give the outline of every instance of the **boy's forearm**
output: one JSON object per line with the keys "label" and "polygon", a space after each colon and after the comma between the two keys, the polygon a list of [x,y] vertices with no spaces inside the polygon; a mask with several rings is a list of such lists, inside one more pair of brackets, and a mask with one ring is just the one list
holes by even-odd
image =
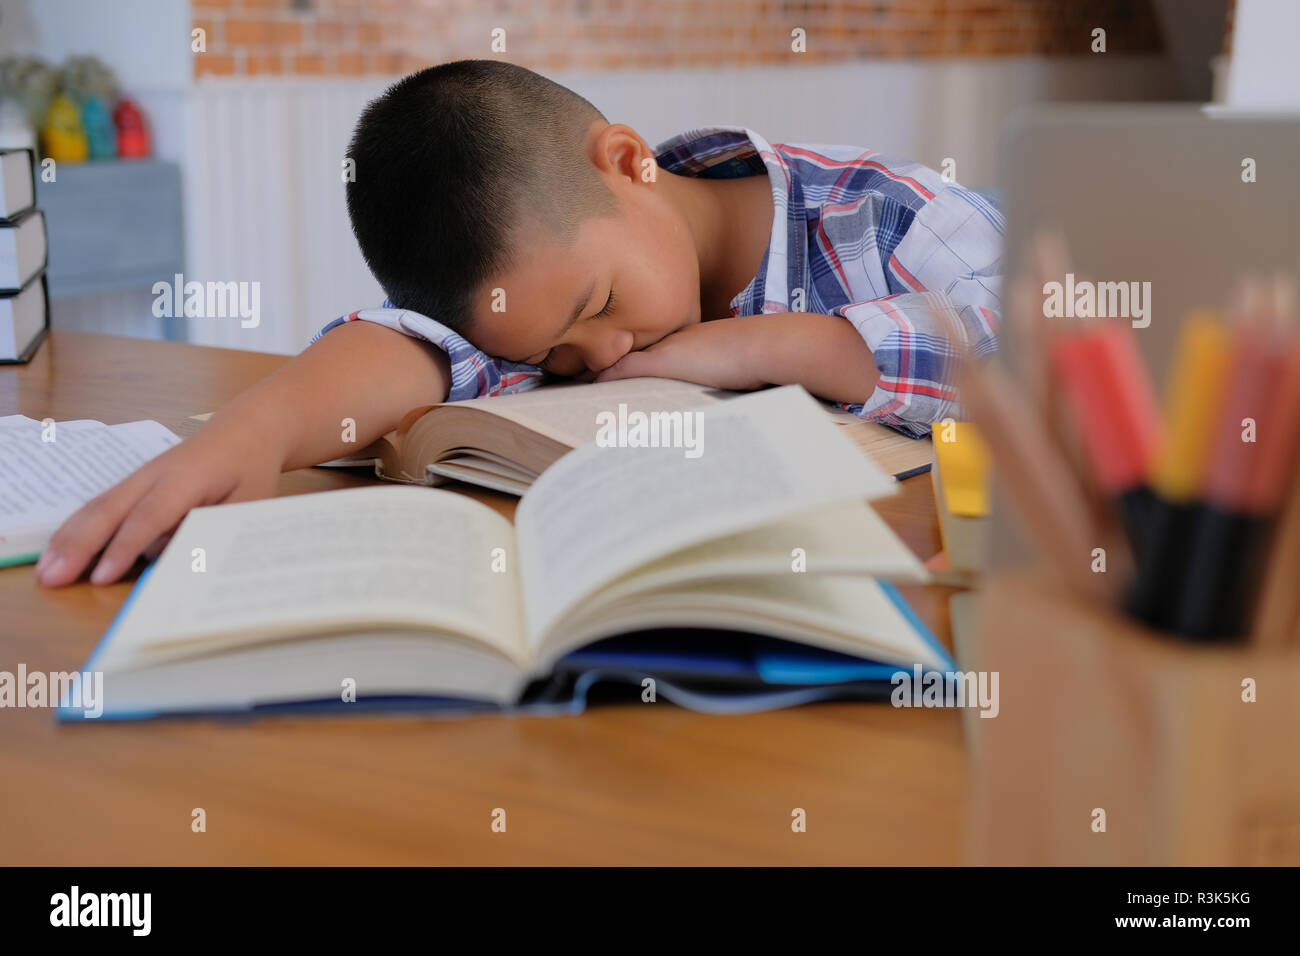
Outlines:
{"label": "boy's forearm", "polygon": [[[276,449],[282,460],[282,470],[304,467],[353,453],[395,427],[406,412],[417,406],[445,401],[451,377],[446,354],[432,345],[369,322],[354,321],[332,330],[287,364],[222,407],[204,428],[204,432],[236,434]],[[345,418],[355,422],[354,441],[345,441]]]}
{"label": "boy's forearm", "polygon": [[875,388],[880,374],[871,350],[851,323],[841,317],[809,313],[773,313],[749,317],[743,321],[757,323],[762,327],[754,329],[755,354],[753,359],[763,380],[772,384],[799,384],[813,394],[827,400],[852,404],[865,402]]}

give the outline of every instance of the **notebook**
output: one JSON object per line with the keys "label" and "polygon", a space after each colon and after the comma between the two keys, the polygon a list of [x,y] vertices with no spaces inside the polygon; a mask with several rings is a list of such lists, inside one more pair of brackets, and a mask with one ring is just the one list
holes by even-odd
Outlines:
{"label": "notebook", "polygon": [[47,258],[47,240],[44,214],[38,209],[30,209],[11,220],[0,222],[0,293],[14,293],[20,290],[45,267]]}
{"label": "notebook", "polygon": [[31,358],[49,327],[49,312],[47,282],[43,272],[31,278],[24,287],[16,292],[0,292],[0,365],[24,362]]}
{"label": "notebook", "polygon": [[35,202],[35,159],[33,151],[28,149],[0,149],[0,221],[10,220],[33,206]]}

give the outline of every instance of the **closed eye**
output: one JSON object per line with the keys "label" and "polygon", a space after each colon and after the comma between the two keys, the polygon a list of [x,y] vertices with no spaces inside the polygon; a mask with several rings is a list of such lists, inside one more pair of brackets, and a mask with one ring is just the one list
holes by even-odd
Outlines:
{"label": "closed eye", "polygon": [[[591,317],[596,318],[605,317],[613,313],[615,306],[615,296],[611,287],[605,306],[600,311]],[[550,349],[540,361],[534,364],[546,371],[553,371],[547,367],[554,354],[554,349]]]}

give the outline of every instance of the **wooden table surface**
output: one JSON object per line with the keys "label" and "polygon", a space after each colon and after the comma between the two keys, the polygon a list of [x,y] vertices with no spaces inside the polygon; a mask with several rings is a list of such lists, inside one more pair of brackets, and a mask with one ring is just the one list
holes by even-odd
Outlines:
{"label": "wooden table surface", "polygon": [[[896,709],[884,704],[822,704],[750,716],[701,716],[665,703],[603,705],[572,717],[369,717],[185,720],[59,725],[50,710],[0,709],[0,864],[148,865],[163,864],[954,864],[962,861],[967,758],[956,710]],[[278,356],[56,330],[28,365],[0,367],[0,413],[114,423],[152,417],[169,425],[218,405],[286,360]],[[42,589],[27,566],[0,570],[0,671],[79,670],[132,585]],[[903,494],[875,505],[891,526],[923,558],[939,549],[931,482],[923,476],[903,481]],[[354,473],[308,468],[282,476],[280,495],[345,487],[373,480]],[[903,588],[921,617],[950,648],[947,588]],[[514,499],[470,489],[469,494],[510,514]],[[206,833],[191,832],[192,810],[206,810]],[[807,813],[807,832],[791,832],[794,807]],[[506,833],[491,832],[495,808],[506,810]]]}

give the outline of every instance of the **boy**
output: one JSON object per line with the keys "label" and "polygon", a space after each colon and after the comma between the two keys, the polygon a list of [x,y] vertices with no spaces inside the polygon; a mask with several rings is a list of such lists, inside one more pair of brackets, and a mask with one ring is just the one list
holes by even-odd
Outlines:
{"label": "boy", "polygon": [[[54,536],[35,570],[41,584],[58,587],[76,580],[103,547],[90,579],[98,585],[118,580],[142,553],[152,555],[190,507],[271,496],[281,472],[339,457],[390,431],[413,406],[530,388],[549,375],[599,380],[660,375],[735,390],[794,382],[863,416],[921,436],[932,422],[957,413],[940,310],[949,313],[978,354],[994,349],[1003,218],[986,201],[917,164],[892,162],[860,148],[773,146],[749,130],[694,130],[653,150],[632,128],[608,122],[587,100],[529,70],[496,61],[459,61],[424,70],[397,83],[363,112],[350,145],[356,179],[347,186],[347,209],[364,258],[389,297],[384,308],[354,313],[327,325],[300,356],[223,407],[198,434],[162,455],[70,517]],[[356,420],[356,445],[339,440],[343,418]]]}

